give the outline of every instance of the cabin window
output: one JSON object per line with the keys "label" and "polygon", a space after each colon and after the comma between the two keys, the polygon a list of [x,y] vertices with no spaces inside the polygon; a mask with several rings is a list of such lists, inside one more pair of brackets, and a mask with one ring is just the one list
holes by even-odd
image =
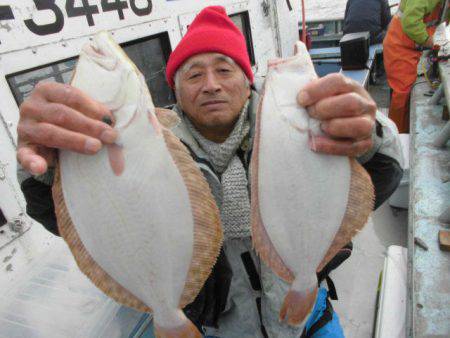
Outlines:
{"label": "cabin window", "polygon": [[27,98],[37,83],[41,81],[48,81],[64,83],[70,82],[71,76],[76,62],[76,58],[72,58],[60,62],[47,65],[7,76],[7,80],[17,103],[19,105]]}
{"label": "cabin window", "polygon": [[[144,75],[148,86],[152,94],[154,104],[158,107],[163,107],[171,105],[175,103],[175,95],[166,82],[165,77],[165,73],[166,63],[171,52],[169,38],[167,33],[156,35],[124,43],[122,45],[126,53]],[[76,63],[76,58],[71,58],[65,60],[31,69],[7,76],[7,81],[19,106],[31,92],[36,84],[40,81],[53,81],[63,83],[69,83]]]}
{"label": "cabin window", "polygon": [[170,42],[167,32],[159,35],[128,42],[121,45],[127,54],[137,67],[144,75],[146,80],[147,85],[152,95],[153,102],[156,107],[164,107],[172,105],[175,103],[175,97],[174,93],[168,85],[165,78],[165,73],[167,61],[171,52]]}
{"label": "cabin window", "polygon": [[253,46],[249,16],[249,12],[241,12],[243,13],[238,13],[231,15],[230,16],[231,19],[239,29],[240,29],[244,36],[246,40],[247,48],[249,54],[250,60],[252,65],[255,65],[255,60]]}
{"label": "cabin window", "polygon": [[[333,47],[339,46],[339,41],[343,34],[342,31],[343,24],[343,20],[329,20],[327,21],[323,21],[307,22],[307,30],[311,37],[312,43],[312,48],[316,48]],[[299,26],[299,37],[303,36],[302,35],[302,24],[300,21]]]}

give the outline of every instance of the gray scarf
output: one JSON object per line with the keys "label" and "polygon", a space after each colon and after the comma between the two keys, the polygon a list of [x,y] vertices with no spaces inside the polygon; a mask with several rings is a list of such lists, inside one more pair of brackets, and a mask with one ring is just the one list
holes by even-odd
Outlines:
{"label": "gray scarf", "polygon": [[249,102],[247,101],[233,130],[227,139],[222,143],[216,143],[208,140],[199,133],[187,117],[183,115],[186,124],[191,133],[198,143],[208,156],[211,163],[215,170],[221,175],[222,195],[221,219],[224,232],[225,239],[234,238],[240,238],[250,236],[250,201],[248,191],[248,182],[245,169],[240,159],[236,154],[237,150],[246,136],[248,135],[250,128],[248,117],[248,110]]}

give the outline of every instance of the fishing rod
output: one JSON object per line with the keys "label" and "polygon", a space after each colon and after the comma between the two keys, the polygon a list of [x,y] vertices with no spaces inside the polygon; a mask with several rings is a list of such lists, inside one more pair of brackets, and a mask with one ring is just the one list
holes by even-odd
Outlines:
{"label": "fishing rod", "polygon": [[301,0],[302,6],[302,33],[301,40],[305,45],[306,43],[306,19],[305,8],[305,4],[304,0]]}
{"label": "fishing rod", "polygon": [[444,5],[442,9],[441,15],[439,23],[440,24],[446,20],[448,10],[449,0],[445,0]]}

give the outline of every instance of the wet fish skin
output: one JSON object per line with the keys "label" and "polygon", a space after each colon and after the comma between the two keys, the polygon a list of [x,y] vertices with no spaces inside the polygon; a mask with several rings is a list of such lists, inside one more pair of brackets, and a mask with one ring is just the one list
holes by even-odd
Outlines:
{"label": "wet fish skin", "polygon": [[[156,116],[153,104],[143,78],[134,65],[106,33],[100,33],[81,53],[72,84],[89,94],[94,99],[107,105],[114,115],[116,128],[120,135],[117,144],[91,156],[62,151],[54,191],[54,196],[59,227],[81,269],[100,288],[115,299],[143,311],[153,311],[157,336],[170,338],[183,337],[201,337],[200,333],[188,320],[180,308],[194,299],[211,269],[218,254],[222,238],[218,210],[206,182],[184,146],[167,130],[161,126]],[[199,247],[203,249],[207,258],[203,257]],[[173,123],[174,119],[168,118],[169,123]],[[204,237],[209,245],[202,242]]]}
{"label": "wet fish skin", "polygon": [[[309,150],[310,135],[321,133],[319,121],[309,117],[305,109],[298,106],[296,98],[299,91],[310,81],[318,77],[304,45],[300,43],[296,46],[298,54],[291,58],[270,62],[258,113],[255,141],[252,162],[252,234],[255,247],[263,260],[279,276],[292,284],[280,311],[280,320],[285,320],[291,325],[304,326],[313,307],[317,293],[317,283],[316,270],[351,239],[354,234],[364,225],[373,204],[373,188],[366,172],[359,175],[361,169],[356,169],[354,161],[344,157],[319,154]],[[369,192],[358,194],[370,202],[361,209],[355,208],[354,194],[360,190]],[[354,184],[362,182],[363,190]]]}

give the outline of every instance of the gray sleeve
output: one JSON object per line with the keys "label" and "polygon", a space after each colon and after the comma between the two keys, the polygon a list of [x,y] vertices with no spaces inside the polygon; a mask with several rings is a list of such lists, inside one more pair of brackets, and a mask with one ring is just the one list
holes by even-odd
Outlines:
{"label": "gray sleeve", "polygon": [[47,172],[46,173],[42,175],[38,175],[34,176],[28,172],[24,169],[22,167],[20,164],[17,164],[17,178],[20,186],[26,179],[33,178],[38,181],[45,184],[50,186],[53,184],[54,174],[54,168],[49,168]]}
{"label": "gray sleeve", "polygon": [[374,145],[371,150],[356,159],[362,164],[367,162],[377,153],[379,153],[394,159],[399,163],[403,169],[404,163],[403,155],[398,130],[394,122],[380,112],[378,110],[376,114],[377,125],[374,129],[372,136]]}

